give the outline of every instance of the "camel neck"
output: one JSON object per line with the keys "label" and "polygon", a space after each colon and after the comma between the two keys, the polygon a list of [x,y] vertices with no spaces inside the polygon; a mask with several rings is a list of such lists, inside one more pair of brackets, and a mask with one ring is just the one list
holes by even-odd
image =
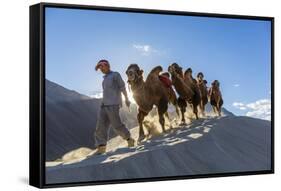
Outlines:
{"label": "camel neck", "polygon": [[187,79],[191,81],[193,80],[193,77],[191,75],[187,75],[186,78]]}
{"label": "camel neck", "polygon": [[132,84],[131,83],[131,87],[132,91],[138,91],[144,88],[145,82],[142,80],[140,80],[136,82]]}
{"label": "camel neck", "polygon": [[184,79],[178,74],[174,75],[172,75],[172,81],[181,81],[181,79]]}

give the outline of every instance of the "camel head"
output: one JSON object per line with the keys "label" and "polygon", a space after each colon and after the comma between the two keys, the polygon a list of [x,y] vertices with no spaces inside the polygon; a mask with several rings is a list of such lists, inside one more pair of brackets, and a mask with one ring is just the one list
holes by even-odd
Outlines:
{"label": "camel head", "polygon": [[129,84],[136,83],[138,81],[143,79],[143,70],[141,70],[137,64],[130,64],[126,71],[126,74],[128,78],[128,82]]}
{"label": "camel head", "polygon": [[184,76],[187,77],[192,78],[192,70],[193,69],[189,68],[185,71]]}
{"label": "camel head", "polygon": [[182,77],[183,75],[182,68],[176,63],[171,64],[168,68],[168,72],[173,76],[174,76],[178,75]]}
{"label": "camel head", "polygon": [[212,85],[212,89],[213,88],[219,89],[220,84],[218,80],[214,80],[211,85]]}
{"label": "camel head", "polygon": [[202,72],[199,72],[197,75],[198,82],[199,80],[200,82],[204,80],[204,76]]}

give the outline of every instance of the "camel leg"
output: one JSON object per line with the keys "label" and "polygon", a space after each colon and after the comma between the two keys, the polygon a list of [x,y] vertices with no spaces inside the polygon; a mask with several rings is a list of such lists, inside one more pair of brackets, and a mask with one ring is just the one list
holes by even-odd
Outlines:
{"label": "camel leg", "polygon": [[193,112],[195,115],[197,120],[198,118],[199,120],[198,116],[198,112],[197,105],[194,104],[193,107]]}
{"label": "camel leg", "polygon": [[138,142],[140,142],[145,138],[143,126],[143,122],[144,118],[147,114],[144,112],[139,110],[137,117],[138,118],[139,128],[139,133]]}
{"label": "camel leg", "polygon": [[181,110],[182,120],[181,120],[184,125],[186,123],[184,113],[185,115],[186,108],[185,107],[181,107],[180,110]]}
{"label": "camel leg", "polygon": [[203,103],[201,100],[197,108],[198,112],[199,115],[200,113],[203,117]]}
{"label": "camel leg", "polygon": [[165,115],[168,119],[170,123],[170,128],[172,128],[171,121],[171,120],[167,111],[166,113],[165,111]]}
{"label": "camel leg", "polygon": [[209,99],[208,101],[208,97],[205,97],[204,101],[203,102],[204,116],[206,116],[206,104],[207,106]]}
{"label": "camel leg", "polygon": [[186,111],[187,104],[185,100],[181,98],[178,98],[178,105],[179,105],[182,117],[182,124],[185,124],[186,123],[184,114]]}
{"label": "camel leg", "polygon": [[163,133],[164,131],[165,133],[165,121],[164,114],[167,113],[168,105],[168,100],[163,100],[165,99],[161,100],[160,101],[158,107],[159,122],[161,125]]}
{"label": "camel leg", "polygon": [[168,112],[165,112],[165,116],[170,120],[170,118]]}
{"label": "camel leg", "polygon": [[203,104],[202,107],[202,114],[204,118],[205,116],[205,104]]}
{"label": "camel leg", "polygon": [[215,104],[216,102],[215,106],[216,106],[218,116],[221,116],[221,108],[223,104],[223,101],[221,97],[219,96],[216,101]]}
{"label": "camel leg", "polygon": [[200,108],[199,106],[200,110],[200,111],[202,115],[203,116],[204,116],[203,112],[204,114],[203,109],[204,105],[203,104],[203,100],[201,100],[200,103]]}
{"label": "camel leg", "polygon": [[218,113],[216,111],[216,107],[212,105],[212,107],[214,114]]}
{"label": "camel leg", "polygon": [[217,106],[218,116],[221,116],[221,107],[219,106]]}
{"label": "camel leg", "polygon": [[159,123],[160,123],[162,128],[162,132],[163,132],[167,131],[165,129],[165,123],[164,114],[159,114]]}

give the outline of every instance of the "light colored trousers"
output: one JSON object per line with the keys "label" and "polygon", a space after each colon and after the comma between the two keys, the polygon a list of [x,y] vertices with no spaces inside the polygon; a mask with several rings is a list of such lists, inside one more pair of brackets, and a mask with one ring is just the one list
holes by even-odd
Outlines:
{"label": "light colored trousers", "polygon": [[107,142],[110,125],[116,133],[126,140],[130,138],[130,133],[129,131],[121,121],[119,113],[119,105],[113,105],[111,106],[101,106],[98,117],[95,133],[96,146],[105,145],[106,145]]}

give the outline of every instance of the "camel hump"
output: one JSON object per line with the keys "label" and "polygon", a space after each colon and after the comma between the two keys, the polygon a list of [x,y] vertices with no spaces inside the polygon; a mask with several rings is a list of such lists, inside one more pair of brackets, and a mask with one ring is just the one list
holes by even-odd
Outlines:
{"label": "camel hump", "polygon": [[151,74],[155,75],[159,75],[159,73],[163,71],[163,68],[160,66],[155,66],[157,67],[153,68],[149,74],[150,75]]}

